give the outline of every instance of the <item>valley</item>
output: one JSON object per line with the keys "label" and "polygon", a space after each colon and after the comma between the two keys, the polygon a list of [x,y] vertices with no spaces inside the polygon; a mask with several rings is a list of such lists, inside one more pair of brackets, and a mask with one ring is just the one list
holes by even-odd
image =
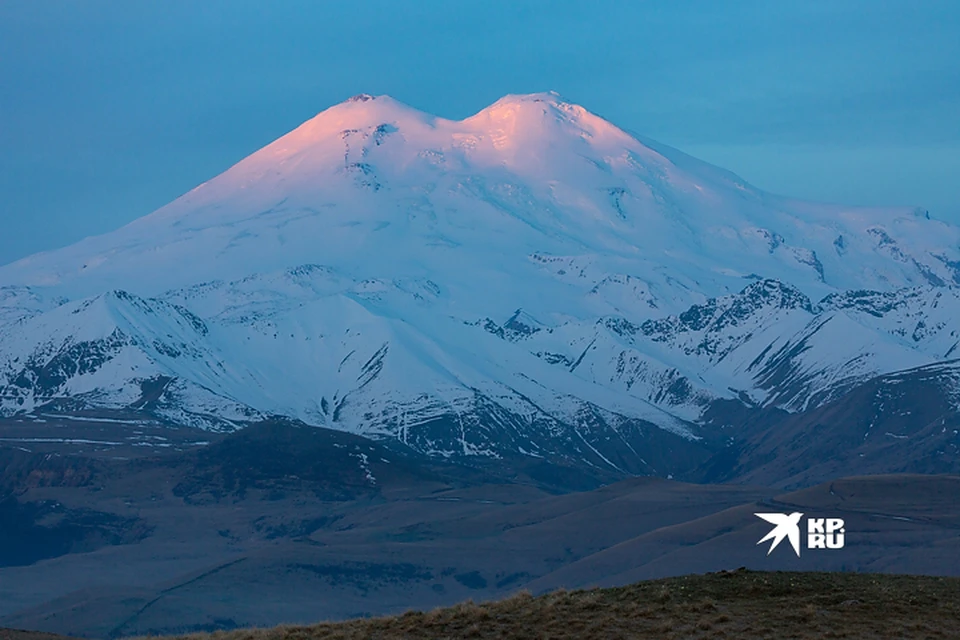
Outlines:
{"label": "valley", "polygon": [[[577,491],[512,470],[437,462],[413,451],[399,451],[349,434],[283,421],[252,425],[234,434],[214,436],[203,448],[192,444],[199,433],[185,434],[178,444],[156,450],[137,446],[76,444],[118,438],[86,423],[63,442],[0,447],[3,460],[5,566],[0,567],[0,626],[106,638],[343,619],[505,597],[524,589],[539,594],[562,588],[623,585],[643,579],[732,569],[841,571],[956,575],[960,525],[960,477],[940,475],[881,475],[841,479],[793,492],[747,484],[692,484],[649,477],[630,478]],[[848,545],[839,551],[805,553],[800,559],[784,548],[768,556],[755,546],[767,527],[753,512],[794,510],[847,519]]]}

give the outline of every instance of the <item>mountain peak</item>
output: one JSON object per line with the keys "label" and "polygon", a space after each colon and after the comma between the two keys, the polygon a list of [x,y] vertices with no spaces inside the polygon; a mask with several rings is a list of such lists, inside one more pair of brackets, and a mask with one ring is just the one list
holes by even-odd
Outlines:
{"label": "mountain peak", "polygon": [[481,111],[477,115],[486,114],[493,118],[502,118],[511,117],[520,113],[558,116],[581,117],[588,113],[584,108],[569,102],[553,91],[547,92],[527,94],[508,94]]}
{"label": "mountain peak", "polygon": [[387,95],[374,96],[362,93],[351,97],[322,111],[267,147],[298,148],[305,144],[312,144],[320,140],[338,136],[344,131],[378,126],[385,123],[397,126],[432,126],[435,117],[407,105]]}
{"label": "mountain peak", "polygon": [[541,103],[554,106],[568,105],[571,104],[556,91],[549,91],[547,92],[538,92],[526,94],[507,94],[495,102],[491,107],[495,105],[518,104],[536,104]]}
{"label": "mountain peak", "polygon": [[[359,94],[329,108],[177,200],[115,232],[0,268],[0,285],[56,286],[55,296],[76,297],[115,288],[151,295],[194,283],[194,277],[229,280],[317,261],[363,278],[381,276],[380,266],[389,265],[390,273],[420,277],[433,268],[452,277],[473,278],[466,256],[478,271],[485,271],[492,255],[511,255],[513,269],[526,270],[530,254],[551,255],[571,263],[554,271],[559,283],[580,272],[608,272],[589,289],[630,289],[631,296],[610,304],[614,310],[642,298],[645,309],[675,310],[741,289],[745,278],[775,278],[818,298],[842,288],[889,289],[924,282],[960,282],[959,230],[904,209],[865,210],[798,202],[763,194],[735,176],[652,141],[642,141],[555,92],[507,95],[462,121],[436,117],[384,95]],[[544,318],[541,310],[518,299],[505,304],[514,309],[521,305]],[[687,279],[682,286],[664,275],[668,268]],[[454,246],[458,251],[455,270],[447,262]]]}
{"label": "mountain peak", "polygon": [[381,109],[419,112],[419,111],[392,97],[386,94],[374,96],[370,94],[362,93],[350,97],[343,101],[321,112],[318,115],[332,111],[339,110],[350,110]]}
{"label": "mountain peak", "polygon": [[501,130],[506,136],[528,140],[535,138],[543,139],[562,130],[583,138],[607,138],[622,141],[632,140],[631,136],[616,126],[579,105],[569,102],[555,91],[528,94],[511,94],[505,96],[473,116],[462,121],[466,125],[486,129]]}
{"label": "mountain peak", "polygon": [[377,99],[376,97],[366,93],[362,93],[351,97],[344,102],[365,102]]}

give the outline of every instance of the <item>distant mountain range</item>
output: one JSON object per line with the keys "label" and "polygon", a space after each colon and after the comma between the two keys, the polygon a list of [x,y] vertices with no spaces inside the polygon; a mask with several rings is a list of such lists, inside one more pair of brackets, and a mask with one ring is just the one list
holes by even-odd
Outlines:
{"label": "distant mountain range", "polygon": [[0,267],[0,415],[43,421],[43,416],[119,412],[157,423],[230,431],[276,415],[365,436],[437,458],[511,467],[546,462],[600,474],[754,480],[789,485],[811,484],[836,472],[959,471],[960,230],[916,209],[868,209],[806,203],[765,193],[727,172],[625,131],[554,94],[508,96],[462,122],[436,118],[384,97],[357,96],[324,112],[168,205],[114,232]]}

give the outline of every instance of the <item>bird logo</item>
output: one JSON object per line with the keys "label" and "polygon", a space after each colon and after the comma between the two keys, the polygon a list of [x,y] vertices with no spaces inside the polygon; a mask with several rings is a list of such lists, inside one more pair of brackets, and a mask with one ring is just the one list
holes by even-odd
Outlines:
{"label": "bird logo", "polygon": [[800,535],[799,522],[803,515],[802,513],[795,512],[790,514],[774,513],[755,513],[756,516],[776,526],[764,537],[758,541],[758,545],[769,540],[773,540],[767,553],[768,557],[784,538],[788,539],[795,552],[798,557],[800,556]]}

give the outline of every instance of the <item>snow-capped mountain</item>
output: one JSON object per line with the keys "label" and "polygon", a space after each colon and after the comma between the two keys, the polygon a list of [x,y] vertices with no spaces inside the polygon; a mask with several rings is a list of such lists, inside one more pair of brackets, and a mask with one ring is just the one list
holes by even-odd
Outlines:
{"label": "snow-capped mountain", "polygon": [[441,120],[384,97],[357,96],[324,112],[168,205],[114,232],[0,267],[0,405],[5,413],[28,411],[65,398],[91,406],[149,408],[169,420],[228,429],[258,416],[277,414],[404,443],[433,455],[562,457],[628,471],[655,469],[649,449],[661,437],[680,448],[699,439],[697,420],[712,401],[728,398],[795,411],[821,404],[873,376],[948,359],[959,341],[960,230],[913,209],[867,209],[805,203],[764,193],[729,173],[627,132],[552,93],[507,97],[464,121]]}

